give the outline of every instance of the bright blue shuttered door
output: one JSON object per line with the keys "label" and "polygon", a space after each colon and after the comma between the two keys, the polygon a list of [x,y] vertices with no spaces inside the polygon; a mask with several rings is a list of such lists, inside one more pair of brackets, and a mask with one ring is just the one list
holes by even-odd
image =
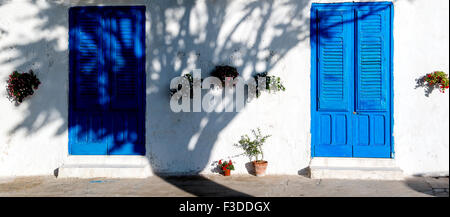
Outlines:
{"label": "bright blue shuttered door", "polygon": [[378,3],[363,3],[357,4],[345,3],[343,4],[318,4],[312,8],[312,17],[315,21],[312,25],[315,58],[315,70],[316,76],[314,80],[316,102],[312,112],[313,156],[332,157],[368,157],[391,158],[391,152],[391,115],[390,108],[391,40],[391,12],[390,4]]}
{"label": "bright blue shuttered door", "polygon": [[73,155],[141,155],[145,153],[144,143],[145,115],[145,103],[144,86],[145,76],[144,67],[145,63],[144,42],[144,7],[75,7],[70,9],[70,72],[69,139],[69,153]]}

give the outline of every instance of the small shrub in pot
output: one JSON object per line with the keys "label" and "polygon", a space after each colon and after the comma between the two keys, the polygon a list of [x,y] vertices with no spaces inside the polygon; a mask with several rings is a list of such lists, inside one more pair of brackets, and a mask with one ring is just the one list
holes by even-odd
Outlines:
{"label": "small shrub in pot", "polygon": [[243,149],[245,153],[250,159],[250,160],[255,159],[252,163],[253,164],[255,168],[255,172],[256,176],[264,176],[268,163],[268,162],[264,160],[264,155],[262,147],[266,141],[271,135],[263,135],[262,136],[261,131],[258,127],[256,130],[252,130],[252,133],[254,137],[252,140],[248,135],[242,135],[239,144],[234,144],[237,146]]}

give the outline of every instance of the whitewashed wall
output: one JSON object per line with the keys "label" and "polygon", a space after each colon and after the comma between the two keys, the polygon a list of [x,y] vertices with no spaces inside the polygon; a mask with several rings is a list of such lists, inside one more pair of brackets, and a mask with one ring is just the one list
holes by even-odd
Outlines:
{"label": "whitewashed wall", "polygon": [[415,88],[415,80],[427,73],[437,70],[445,71],[449,75],[449,2],[437,0],[430,1],[418,0],[416,1],[399,1],[395,3],[394,30],[394,132],[396,156],[400,167],[408,174],[425,175],[448,175],[449,167],[449,97],[448,90],[444,95],[436,89],[428,98],[424,94],[424,88]]}
{"label": "whitewashed wall", "polygon": [[[236,165],[236,173],[248,173],[244,165],[249,159],[238,155],[242,152],[232,145],[245,133],[250,133],[250,129],[260,127],[263,132],[272,135],[265,148],[265,156],[269,163],[268,174],[296,174],[310,163],[310,65],[309,14],[311,2],[298,0],[256,1],[241,0],[229,1],[42,1],[0,0],[0,88],[0,119],[0,176],[37,175],[49,175],[67,159],[68,115],[68,7],[78,5],[114,5],[145,4],[147,20],[146,40],[147,46],[147,107],[146,142],[147,158],[154,172],[169,173],[210,173],[216,160],[232,158]],[[423,88],[415,88],[417,78],[433,70],[449,71],[449,36],[448,25],[449,9],[447,0],[401,0],[395,1],[394,36],[394,126],[396,158],[399,165],[408,175],[448,175],[449,155],[449,93],[442,94],[436,91],[426,98]],[[252,73],[267,71],[282,78],[287,90],[277,94],[266,94],[247,105],[242,113],[174,113],[170,111],[168,92],[170,79],[199,67],[205,77],[216,64],[228,64],[236,66],[241,74],[248,79]],[[25,71],[34,69],[43,83],[34,96],[17,106],[6,99],[6,79],[13,70]],[[338,2],[334,1],[313,1],[318,2]]]}

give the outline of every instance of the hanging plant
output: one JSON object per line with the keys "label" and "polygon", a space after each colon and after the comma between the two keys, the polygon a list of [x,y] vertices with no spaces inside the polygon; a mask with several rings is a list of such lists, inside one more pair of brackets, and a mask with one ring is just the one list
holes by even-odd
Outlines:
{"label": "hanging plant", "polygon": [[262,72],[264,73],[259,73],[254,76],[255,81],[256,79],[257,87],[256,92],[256,96],[259,97],[261,93],[260,92],[258,88],[258,79],[261,78],[265,78],[266,80],[266,86],[265,90],[269,91],[270,92],[268,93],[273,92],[285,91],[286,89],[281,81],[281,78],[279,77],[273,76],[269,76],[267,72]]}
{"label": "hanging plant", "polygon": [[31,69],[28,73],[24,72],[25,73],[20,73],[16,71],[14,71],[10,76],[9,74],[9,78],[7,82],[7,89],[10,100],[20,103],[24,100],[23,99],[34,94],[34,90],[38,89],[38,88],[41,83],[37,77]]}
{"label": "hanging plant", "polygon": [[230,77],[234,79],[239,76],[239,74],[236,68],[236,67],[225,65],[219,65],[221,66],[216,66],[211,73],[211,75],[218,78],[222,81],[222,85],[225,86],[225,79],[228,77]]}
{"label": "hanging plant", "polygon": [[430,88],[439,88],[440,92],[445,93],[445,90],[449,88],[449,80],[448,75],[441,71],[435,71],[435,72],[427,74],[423,79],[427,84]]}
{"label": "hanging plant", "polygon": [[[183,77],[187,79],[189,83],[190,97],[192,100],[193,96],[193,76],[190,74],[186,74],[181,77]],[[184,83],[186,82],[184,81],[181,82],[184,84],[179,84],[177,89],[171,89],[170,88],[169,93],[171,97],[176,93],[181,90],[183,85],[189,85]],[[186,93],[181,93],[185,96],[188,94]]]}

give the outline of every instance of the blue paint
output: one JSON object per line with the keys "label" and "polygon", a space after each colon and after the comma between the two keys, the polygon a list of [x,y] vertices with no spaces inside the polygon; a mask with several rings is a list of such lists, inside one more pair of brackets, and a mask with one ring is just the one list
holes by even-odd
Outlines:
{"label": "blue paint", "polygon": [[128,7],[121,6],[119,7],[74,7],[69,10],[70,85],[69,98],[69,153],[73,155],[141,155],[145,154],[145,34],[145,7],[137,6]]}
{"label": "blue paint", "polygon": [[89,183],[107,183],[116,182],[116,180],[91,180],[93,181],[89,181]]}
{"label": "blue paint", "polygon": [[313,4],[311,10],[311,113],[312,157],[359,157],[388,158],[392,157],[392,90],[392,13],[393,8],[391,2],[367,2],[357,3]]}

